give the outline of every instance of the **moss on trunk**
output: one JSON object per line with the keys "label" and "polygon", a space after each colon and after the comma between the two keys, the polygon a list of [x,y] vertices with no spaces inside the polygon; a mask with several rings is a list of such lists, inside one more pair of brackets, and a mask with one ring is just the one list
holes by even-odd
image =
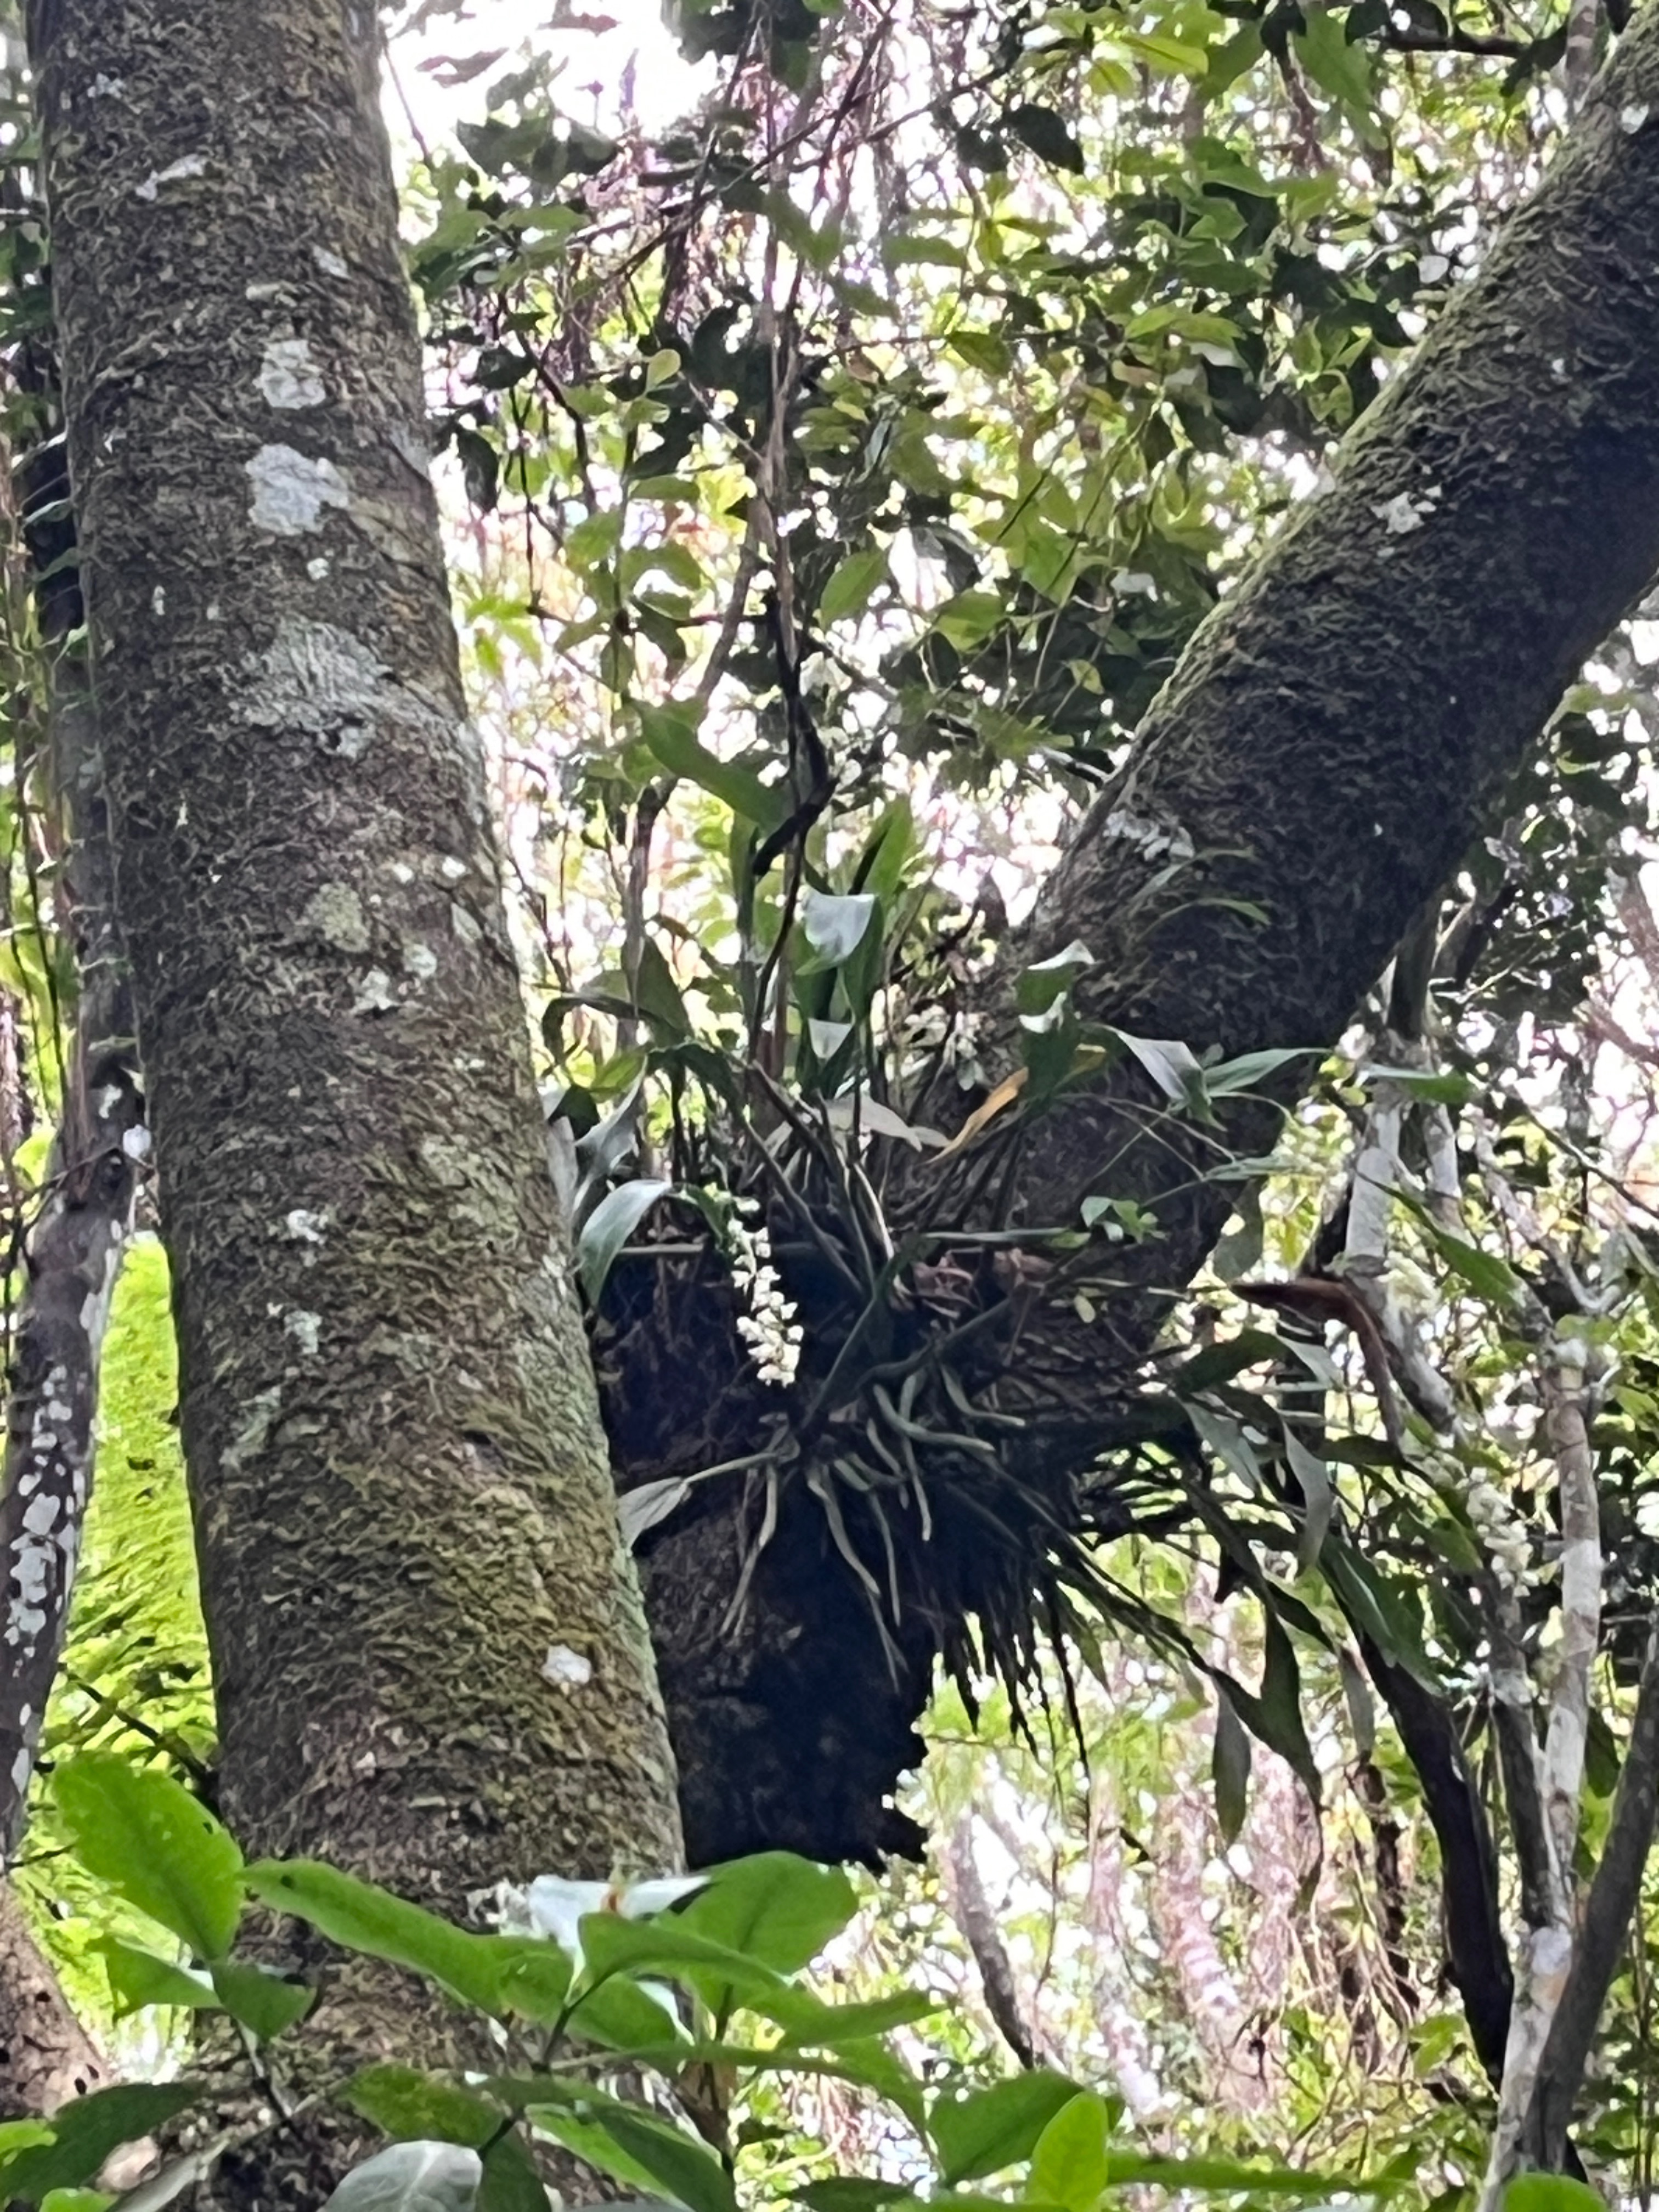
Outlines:
{"label": "moss on trunk", "polygon": [[394,189],[376,108],[376,14],[365,0],[42,0],[32,11],[73,481],[117,870],[175,1291],[183,1427],[219,1704],[225,1814],[251,1851],[317,1853],[450,1909],[499,1877],[672,1862],[678,1848],[672,1769],[637,1587],[618,1537],[591,1370],[544,1152],[475,736],[465,718],[430,481],[416,331],[396,246]]}

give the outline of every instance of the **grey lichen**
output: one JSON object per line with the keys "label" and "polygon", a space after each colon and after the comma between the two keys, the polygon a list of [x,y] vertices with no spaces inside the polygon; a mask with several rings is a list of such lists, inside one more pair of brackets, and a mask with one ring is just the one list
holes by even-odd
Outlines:
{"label": "grey lichen", "polygon": [[350,490],[341,471],[325,457],[310,457],[283,443],[263,446],[245,465],[253,490],[248,515],[256,527],[279,536],[296,536],[320,530],[325,508],[349,509]]}
{"label": "grey lichen", "polygon": [[326,398],[326,388],[313,359],[307,340],[302,337],[289,336],[273,339],[265,346],[258,381],[262,393],[269,406],[283,410],[302,410],[321,404]]}
{"label": "grey lichen", "polygon": [[371,949],[371,934],[361,898],[349,885],[329,882],[320,886],[307,902],[301,915],[301,931],[349,954],[365,954]]}

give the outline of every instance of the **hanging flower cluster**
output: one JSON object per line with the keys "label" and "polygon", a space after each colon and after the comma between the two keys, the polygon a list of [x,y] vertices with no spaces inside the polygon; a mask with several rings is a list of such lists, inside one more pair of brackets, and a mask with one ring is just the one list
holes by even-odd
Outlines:
{"label": "hanging flower cluster", "polygon": [[[785,1387],[793,1383],[799,1366],[804,1333],[771,1261],[769,1233],[763,1224],[749,1225],[735,1215],[727,1226],[726,1237],[735,1285],[748,1300],[750,1313],[737,1317],[736,1328],[747,1345],[762,1381]],[[759,1210],[755,1200],[738,1200],[737,1215],[755,1215]]]}
{"label": "hanging flower cluster", "polygon": [[1510,1502],[1486,1476],[1478,1476],[1469,1486],[1465,1500],[1472,1523],[1490,1558],[1497,1580],[1507,1589],[1517,1589],[1524,1584],[1531,1560],[1531,1540],[1525,1523],[1514,1512]]}

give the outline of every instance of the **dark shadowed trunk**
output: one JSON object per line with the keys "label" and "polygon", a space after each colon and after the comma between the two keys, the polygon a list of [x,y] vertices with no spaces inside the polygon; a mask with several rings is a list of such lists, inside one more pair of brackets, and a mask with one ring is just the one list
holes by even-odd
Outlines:
{"label": "dark shadowed trunk", "polygon": [[9,1881],[0,1879],[0,2119],[46,2115],[72,2098],[100,2087],[109,2076],[104,2060],[64,1998],[54,1972],[28,1929]]}
{"label": "dark shadowed trunk", "polygon": [[[429,477],[417,338],[396,246],[394,193],[376,106],[375,11],[343,0],[42,0],[31,10],[74,491],[117,869],[175,1291],[183,1426],[219,1705],[224,1812],[251,1851],[319,1854],[449,1908],[500,1877],[672,1862],[678,1851],[672,1767],[637,1588],[617,1534],[591,1370],[538,1124],[522,1003],[502,910],[477,741],[465,719]],[[358,1992],[334,2007],[334,2032],[368,2045],[396,2027],[401,2057],[422,2031]],[[294,2201],[315,2203],[326,2173],[293,2176]]]}

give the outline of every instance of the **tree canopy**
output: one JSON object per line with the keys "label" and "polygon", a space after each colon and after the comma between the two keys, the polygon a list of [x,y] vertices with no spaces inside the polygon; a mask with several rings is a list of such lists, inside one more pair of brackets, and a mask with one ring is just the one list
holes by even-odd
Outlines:
{"label": "tree canopy", "polygon": [[[333,0],[200,11],[168,0],[37,0],[6,144],[11,930],[0,951],[15,1316],[6,1492],[5,1832],[38,1935],[0,1946],[44,2022],[0,2160],[14,2198],[81,2212],[112,2150],[159,2130],[159,2203],[532,2206],[575,2162],[699,2212],[796,2191],[817,2209],[1000,2196],[1089,2212],[1121,2186],[1249,2198],[1352,2191],[1569,2212],[1576,2175],[1651,2162],[1647,1859],[1659,1790],[1651,1034],[1659,938],[1648,898],[1659,555],[1659,17],[1616,9],[1187,0],[986,9],[764,0],[672,11],[684,99],[661,100],[661,39],[612,69],[617,26],[567,11],[511,49],[449,0],[386,24]],[[166,1243],[201,1613],[177,1538],[182,1509],[167,1417],[164,1330],[105,1408],[106,1486],[71,1614],[108,1297],[137,1220]],[[126,2081],[40,2115],[105,2068],[82,2031],[149,2009],[201,2025],[205,2084]],[[956,1973],[981,2015],[927,2026],[925,1996]],[[885,1870],[855,1939],[845,1859]],[[160,1289],[148,1246],[119,1310]],[[378,125],[382,63],[403,176]]]}

